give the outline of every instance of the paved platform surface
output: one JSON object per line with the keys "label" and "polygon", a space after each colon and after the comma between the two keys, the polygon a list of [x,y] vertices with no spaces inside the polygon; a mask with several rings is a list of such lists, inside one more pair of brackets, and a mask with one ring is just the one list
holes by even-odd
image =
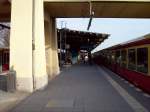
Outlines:
{"label": "paved platform surface", "polygon": [[7,111],[11,110],[11,108],[17,104],[22,100],[29,95],[29,93],[19,92],[17,91],[12,93],[8,92],[5,92],[0,90],[0,112],[9,112]]}
{"label": "paved platform surface", "polygon": [[[81,65],[75,65],[66,69],[63,70],[59,76],[52,80],[44,90],[38,91],[34,93],[19,104],[14,108],[10,111],[13,112],[136,112],[147,112],[150,110],[148,107],[148,102],[150,105],[150,99],[148,95],[147,96],[147,97],[140,93],[137,94],[132,91],[130,90],[130,86],[126,83],[122,83],[123,81],[116,75],[107,70],[102,67],[98,67],[94,65],[92,66],[79,64]],[[143,96],[143,101],[139,99],[135,98],[138,97]],[[137,97],[134,97],[134,93],[135,95]]]}

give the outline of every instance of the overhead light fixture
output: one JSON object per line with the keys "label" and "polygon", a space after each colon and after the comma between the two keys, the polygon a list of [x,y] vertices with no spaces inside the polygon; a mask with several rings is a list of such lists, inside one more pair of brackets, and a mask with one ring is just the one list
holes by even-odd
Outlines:
{"label": "overhead light fixture", "polygon": [[90,5],[89,9],[90,7],[90,16],[89,23],[87,29],[88,31],[90,29],[92,21],[94,15],[94,11],[92,9],[92,3],[91,2],[89,3]]}

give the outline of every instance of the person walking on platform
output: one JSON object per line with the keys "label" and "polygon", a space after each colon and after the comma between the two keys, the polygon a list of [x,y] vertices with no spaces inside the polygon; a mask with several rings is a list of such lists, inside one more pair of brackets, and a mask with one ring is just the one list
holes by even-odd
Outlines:
{"label": "person walking on platform", "polygon": [[89,65],[92,65],[92,59],[91,52],[88,52],[88,57]]}

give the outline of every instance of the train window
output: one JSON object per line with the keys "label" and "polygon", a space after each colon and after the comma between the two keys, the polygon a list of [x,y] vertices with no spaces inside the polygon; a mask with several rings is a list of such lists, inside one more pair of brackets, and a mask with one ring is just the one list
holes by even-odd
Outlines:
{"label": "train window", "polygon": [[137,51],[137,71],[145,73],[148,73],[148,48],[138,48]]}
{"label": "train window", "polygon": [[128,62],[129,60],[128,64],[128,68],[132,70],[136,70],[136,59],[135,54],[136,56],[136,50],[134,49],[129,49],[128,52]]}
{"label": "train window", "polygon": [[115,56],[114,52],[111,52],[111,64],[114,64],[115,62]]}
{"label": "train window", "polygon": [[116,63],[120,65],[121,63],[121,59],[120,50],[116,51],[116,56],[115,54],[116,59]]}
{"label": "train window", "polygon": [[121,53],[121,65],[122,67],[126,67],[127,65],[127,61],[126,63],[127,57],[126,59],[127,53],[127,51],[126,50],[122,50]]}

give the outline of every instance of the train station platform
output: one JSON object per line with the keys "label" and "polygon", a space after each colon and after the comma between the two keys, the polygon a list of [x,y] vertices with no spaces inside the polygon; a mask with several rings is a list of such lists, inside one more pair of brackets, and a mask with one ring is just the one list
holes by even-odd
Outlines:
{"label": "train station platform", "polygon": [[80,65],[74,65],[70,67],[63,69],[61,73],[56,78],[49,82],[48,86],[43,90],[40,90],[35,92],[24,100],[11,110],[11,112],[149,112],[150,110],[150,96],[139,89],[138,89],[131,84],[107,69],[103,67],[92,65],[93,66],[82,64],[78,64]]}

